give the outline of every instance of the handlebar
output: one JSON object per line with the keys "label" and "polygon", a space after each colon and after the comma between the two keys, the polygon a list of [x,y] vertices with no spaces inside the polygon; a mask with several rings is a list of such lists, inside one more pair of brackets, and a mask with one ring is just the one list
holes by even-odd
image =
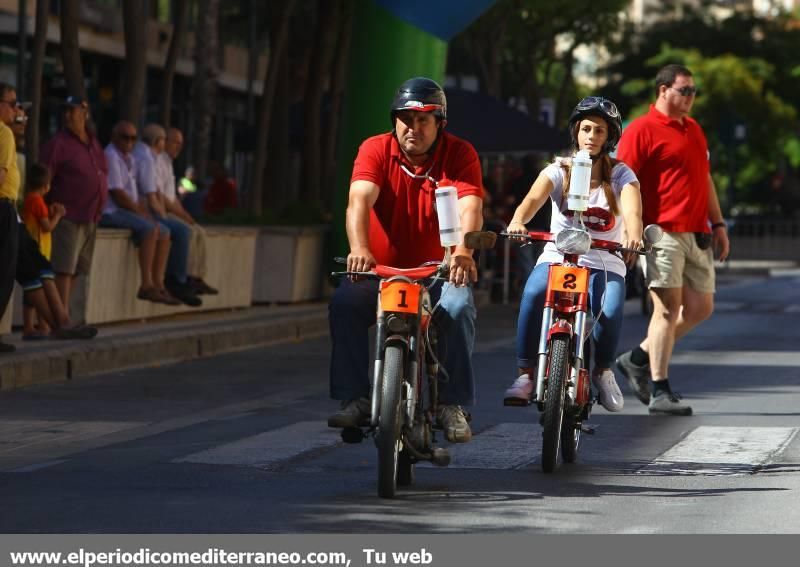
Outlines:
{"label": "handlebar", "polygon": [[[645,243],[643,249],[639,250],[623,247],[621,243],[615,241],[611,241],[593,238],[591,241],[591,248],[611,252],[609,253],[626,252],[635,253],[643,256],[652,250],[652,245]],[[509,238],[519,238],[531,241],[554,242],[556,237],[553,233],[541,231],[531,231],[527,233],[511,233],[503,231],[499,235]]]}
{"label": "handlebar", "polygon": [[[335,277],[354,276],[367,279],[383,279],[395,276],[402,276],[407,277],[413,280],[418,280],[436,277],[443,277],[447,275],[449,271],[449,266],[441,261],[430,261],[424,263],[417,267],[413,268],[398,268],[379,264],[367,271],[352,271],[332,272],[331,276]],[[336,257],[333,260],[339,263],[346,263],[346,258]]]}

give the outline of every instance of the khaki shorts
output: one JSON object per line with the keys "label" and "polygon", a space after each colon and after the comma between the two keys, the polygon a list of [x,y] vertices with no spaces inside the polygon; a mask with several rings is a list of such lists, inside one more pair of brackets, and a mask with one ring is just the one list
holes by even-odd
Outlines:
{"label": "khaki shorts", "polygon": [[88,274],[91,266],[96,236],[96,225],[92,223],[77,223],[62,218],[52,234],[52,244],[51,263],[56,273],[73,275],[82,274]]}
{"label": "khaki shorts", "polygon": [[712,247],[702,250],[698,247],[693,233],[665,232],[663,238],[654,247],[653,252],[647,255],[646,268],[646,279],[649,288],[680,288],[687,286],[701,293],[715,293],[715,274]]}

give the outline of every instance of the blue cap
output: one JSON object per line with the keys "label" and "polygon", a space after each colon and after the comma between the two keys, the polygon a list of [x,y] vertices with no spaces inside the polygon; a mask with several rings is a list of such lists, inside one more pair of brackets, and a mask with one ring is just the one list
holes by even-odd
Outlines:
{"label": "blue cap", "polygon": [[66,97],[66,98],[62,104],[62,106],[69,107],[87,107],[88,105],[87,101],[83,98],[79,96],[71,95]]}

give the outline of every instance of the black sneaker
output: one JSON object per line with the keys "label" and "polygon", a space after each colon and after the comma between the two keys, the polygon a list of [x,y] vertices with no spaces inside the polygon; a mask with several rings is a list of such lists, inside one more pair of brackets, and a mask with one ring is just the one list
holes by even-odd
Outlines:
{"label": "black sneaker", "polygon": [[681,402],[680,396],[671,392],[661,392],[650,400],[648,407],[650,414],[689,416],[692,415],[692,408]]}
{"label": "black sneaker", "polygon": [[627,380],[629,388],[634,395],[645,405],[649,404],[651,399],[650,380],[650,369],[649,364],[642,366],[634,364],[631,360],[631,350],[620,355],[616,360],[617,367]]}
{"label": "black sneaker", "polygon": [[191,307],[198,307],[202,305],[202,300],[199,298],[188,284],[167,284],[167,289],[171,295],[183,303]]}
{"label": "black sneaker", "polygon": [[189,284],[197,295],[216,295],[220,292],[218,290],[210,286],[201,278],[193,277],[187,278]]}
{"label": "black sneaker", "polygon": [[339,428],[360,427],[369,423],[371,412],[371,405],[369,400],[365,398],[360,398],[343,401],[339,411],[329,417],[328,422],[328,427]]}

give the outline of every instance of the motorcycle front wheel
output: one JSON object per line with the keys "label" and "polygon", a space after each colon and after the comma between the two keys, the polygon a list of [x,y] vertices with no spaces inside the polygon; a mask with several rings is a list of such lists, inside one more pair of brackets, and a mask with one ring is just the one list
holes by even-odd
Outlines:
{"label": "motorcycle front wheel", "polygon": [[550,342],[549,365],[543,421],[542,458],[542,470],[548,473],[553,472],[557,465],[560,445],[561,444],[567,379],[570,367],[569,363],[570,353],[570,337],[563,335],[554,335]]}
{"label": "motorcycle front wheel", "polygon": [[400,452],[402,448],[401,393],[404,370],[404,349],[398,345],[389,345],[385,349],[383,375],[381,389],[382,393],[381,398],[376,444],[378,451],[378,496],[382,498],[394,498],[398,482],[398,466]]}

